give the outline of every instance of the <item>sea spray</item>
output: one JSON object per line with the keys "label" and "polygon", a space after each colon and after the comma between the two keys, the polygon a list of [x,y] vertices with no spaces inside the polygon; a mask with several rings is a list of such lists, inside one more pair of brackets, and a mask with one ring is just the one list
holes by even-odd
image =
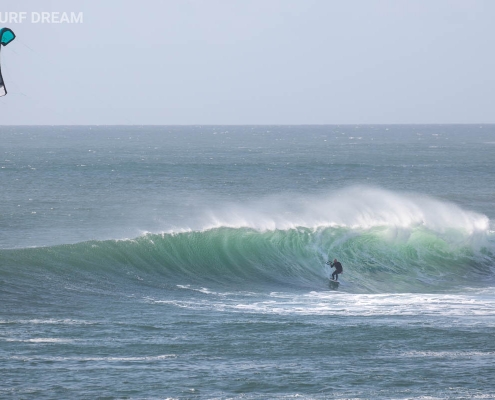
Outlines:
{"label": "sea spray", "polygon": [[489,219],[484,215],[463,209],[452,203],[439,200],[418,193],[400,193],[370,186],[353,186],[348,188],[316,195],[303,195],[295,193],[280,194],[241,204],[224,203],[204,213],[200,226],[196,226],[196,230],[220,227],[247,227],[262,231],[279,229],[284,230],[302,227],[313,229],[324,227],[346,227],[354,229],[367,229],[380,226],[407,228],[422,226],[439,233],[451,229],[463,231],[467,234],[486,233],[489,227]]}

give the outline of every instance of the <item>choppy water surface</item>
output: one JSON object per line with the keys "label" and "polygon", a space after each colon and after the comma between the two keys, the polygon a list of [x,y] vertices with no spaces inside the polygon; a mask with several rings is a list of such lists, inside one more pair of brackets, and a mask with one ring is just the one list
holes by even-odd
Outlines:
{"label": "choppy water surface", "polygon": [[[0,398],[122,398],[143,399],[186,398],[495,398],[495,346],[491,338],[495,324],[494,240],[495,126],[114,127],[1,127],[0,191]],[[329,290],[327,260],[337,258],[345,265],[339,291]]]}

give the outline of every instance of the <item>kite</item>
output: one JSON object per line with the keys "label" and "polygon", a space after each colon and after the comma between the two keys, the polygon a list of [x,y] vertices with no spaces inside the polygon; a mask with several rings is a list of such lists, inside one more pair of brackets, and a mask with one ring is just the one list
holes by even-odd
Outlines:
{"label": "kite", "polygon": [[[7,45],[15,39],[15,35],[11,29],[7,28],[1,28],[0,31],[0,50],[2,46],[6,46]],[[0,69],[0,97],[5,96],[7,93],[2,76],[1,71],[1,66]]]}

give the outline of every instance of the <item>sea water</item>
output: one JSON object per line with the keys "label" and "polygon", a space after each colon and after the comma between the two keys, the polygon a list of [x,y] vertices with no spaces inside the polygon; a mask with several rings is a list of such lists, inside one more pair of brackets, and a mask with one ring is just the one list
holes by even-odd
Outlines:
{"label": "sea water", "polygon": [[[495,398],[495,232],[495,125],[413,125],[391,126],[347,125],[343,126],[158,126],[0,127],[0,398],[39,399],[68,398],[187,399],[204,398],[243,399]],[[344,267],[339,290],[329,289],[330,267],[324,263],[337,257]]]}

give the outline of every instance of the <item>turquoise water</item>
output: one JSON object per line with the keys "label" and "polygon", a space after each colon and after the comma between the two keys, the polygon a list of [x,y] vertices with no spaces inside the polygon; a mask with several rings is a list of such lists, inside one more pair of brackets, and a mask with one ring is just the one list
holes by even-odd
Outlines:
{"label": "turquoise water", "polygon": [[[495,217],[495,125],[409,126],[390,126],[0,127],[1,151],[0,168],[0,398],[127,398],[131,399],[200,398],[398,398],[495,398],[495,346],[491,338],[495,322],[495,242],[493,221]],[[338,291],[329,289],[327,259],[339,258],[345,268]]]}

